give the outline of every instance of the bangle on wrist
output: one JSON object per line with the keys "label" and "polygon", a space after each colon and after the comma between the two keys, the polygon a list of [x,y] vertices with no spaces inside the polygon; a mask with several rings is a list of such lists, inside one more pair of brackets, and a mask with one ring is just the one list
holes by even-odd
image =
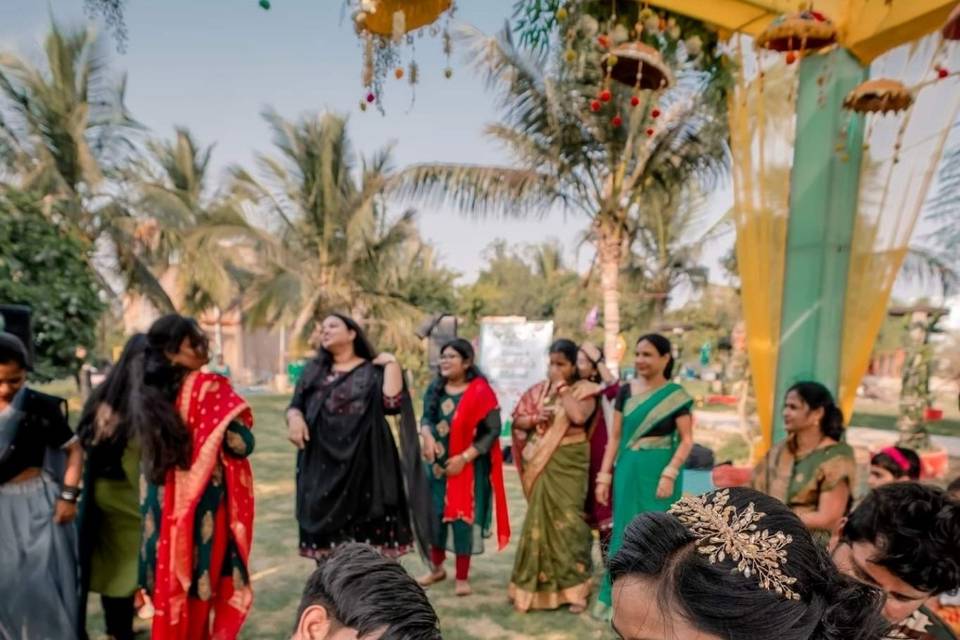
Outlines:
{"label": "bangle on wrist", "polygon": [[611,484],[613,477],[612,473],[599,472],[596,477],[596,484]]}
{"label": "bangle on wrist", "polygon": [[661,474],[661,477],[670,478],[668,479],[674,480],[678,477],[679,473],[675,467],[669,466],[665,467]]}

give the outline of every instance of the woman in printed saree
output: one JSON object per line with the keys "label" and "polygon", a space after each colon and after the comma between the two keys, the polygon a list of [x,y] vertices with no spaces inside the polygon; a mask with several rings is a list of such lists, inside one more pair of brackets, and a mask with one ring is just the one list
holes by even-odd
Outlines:
{"label": "woman in printed saree", "polygon": [[[332,313],[316,326],[310,341],[317,347],[317,356],[305,368],[287,411],[288,439],[298,448],[296,512],[299,528],[300,555],[318,560],[339,545],[355,541],[370,544],[386,556],[398,557],[410,551],[415,539],[424,555],[429,545],[431,508],[426,476],[423,471],[418,433],[411,401],[403,383],[403,373],[395,357],[389,354],[377,355],[358,324],[347,316]],[[385,416],[400,414],[400,450]]]}
{"label": "woman in printed saree", "polygon": [[[146,334],[136,334],[128,341],[120,358],[103,383],[93,390],[84,408],[78,427],[78,436],[86,454],[79,518],[81,585],[80,628],[85,638],[86,601],[90,592],[100,593],[107,634],[115,640],[133,640],[134,595],[139,587],[139,563],[143,518],[141,512],[141,482],[163,485],[169,469],[189,467],[191,446],[190,433],[178,415],[172,402],[183,376],[181,370],[173,366],[162,352],[151,352]],[[153,385],[145,383],[148,353],[157,361],[151,368]]]}
{"label": "woman in printed saree", "polygon": [[[82,450],[67,422],[65,400],[31,390],[26,384],[29,362],[28,352],[20,338],[0,331],[0,637],[4,640],[72,640],[77,637],[76,544],[75,518],[82,463]],[[64,452],[66,456],[65,470],[59,468]]]}
{"label": "woman in printed saree", "polygon": [[522,452],[521,480],[528,506],[509,587],[509,595],[517,611],[524,612],[533,609],[554,609],[568,604],[573,614],[585,610],[591,587],[591,563],[592,535],[583,513],[587,489],[590,455],[587,432],[597,405],[595,398],[578,399],[584,382],[577,380],[577,347],[572,341],[560,339],[550,347],[549,379],[536,385],[524,394],[513,414],[513,427],[531,433]]}
{"label": "woman in printed saree", "polygon": [[144,564],[141,576],[148,587],[152,587],[155,610],[151,639],[156,640],[217,640],[237,637],[252,605],[253,596],[249,576],[249,562],[253,532],[254,501],[252,472],[248,458],[254,447],[252,412],[244,399],[235,393],[226,377],[199,371],[208,361],[208,340],[194,320],[171,314],[156,321],[149,330],[145,377],[149,385],[159,376],[167,380],[169,364],[182,375],[173,406],[191,436],[189,467],[168,469],[162,488],[147,483],[141,551]]}
{"label": "woman in printed saree", "polygon": [[456,596],[470,595],[469,574],[471,555],[483,553],[483,539],[491,535],[492,513],[496,513],[498,551],[509,544],[510,529],[503,475],[503,458],[499,443],[501,424],[498,400],[492,388],[476,367],[474,349],[467,340],[456,339],[443,346],[440,353],[440,372],[425,394],[421,433],[433,506],[433,536],[431,542],[431,572],[418,580],[423,587],[446,579],[447,575],[443,567],[447,550],[456,555]]}
{"label": "woman in printed saree", "polygon": [[[681,386],[670,381],[673,370],[672,344],[658,333],[641,336],[636,344],[635,356],[636,379],[621,388],[617,398],[612,429],[596,487],[596,498],[599,504],[609,504],[612,484],[613,506],[613,532],[608,556],[613,557],[622,544],[624,532],[631,521],[641,513],[666,511],[682,494],[682,467],[693,446],[692,399]],[[604,616],[612,603],[610,579],[605,575],[599,598],[596,615]]]}
{"label": "woman in printed saree", "polygon": [[844,419],[830,392],[820,383],[809,381],[794,384],[786,394],[783,415],[787,438],[769,451],[754,471],[753,487],[783,501],[797,514],[819,542],[826,543],[850,507],[855,479],[856,465],[853,449],[842,441],[844,433]]}
{"label": "woman in printed saree", "polygon": [[612,414],[612,405],[619,393],[620,386],[617,377],[610,372],[603,360],[603,355],[598,347],[589,342],[585,342],[579,348],[577,360],[578,375],[585,382],[579,394],[583,397],[597,397],[599,402],[595,417],[588,431],[588,440],[590,444],[590,469],[585,511],[588,524],[598,533],[601,554],[605,563],[612,533],[612,509],[610,504],[601,504],[596,500],[595,493],[597,475],[601,472],[603,459],[609,438],[609,428],[608,413]]}

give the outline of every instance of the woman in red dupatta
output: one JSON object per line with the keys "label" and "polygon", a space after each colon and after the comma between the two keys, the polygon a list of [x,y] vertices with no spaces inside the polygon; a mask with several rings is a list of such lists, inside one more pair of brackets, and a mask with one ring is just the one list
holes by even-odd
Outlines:
{"label": "woman in red dupatta", "polygon": [[465,596],[472,592],[468,581],[471,555],[483,553],[483,538],[489,537],[492,512],[496,514],[498,551],[509,544],[510,528],[503,478],[503,463],[499,440],[501,425],[498,400],[492,388],[474,365],[475,355],[471,343],[457,338],[441,348],[439,377],[432,383],[425,395],[421,431],[424,441],[423,452],[428,468],[434,513],[431,546],[432,571],[418,581],[425,587],[447,578],[443,565],[447,549],[456,555],[456,595]]}
{"label": "woman in red dupatta", "polygon": [[177,352],[167,354],[173,363],[188,370],[176,396],[176,410],[193,437],[190,468],[169,470],[163,489],[161,519],[155,557],[153,640],[225,640],[236,638],[251,608],[253,599],[248,572],[253,530],[254,502],[251,466],[246,458],[253,450],[252,413],[245,400],[235,393],[226,377],[198,371],[207,361],[206,339],[194,321],[175,316],[162,319],[152,328],[150,334],[165,335],[171,328],[157,324],[188,322],[196,331],[184,338]]}

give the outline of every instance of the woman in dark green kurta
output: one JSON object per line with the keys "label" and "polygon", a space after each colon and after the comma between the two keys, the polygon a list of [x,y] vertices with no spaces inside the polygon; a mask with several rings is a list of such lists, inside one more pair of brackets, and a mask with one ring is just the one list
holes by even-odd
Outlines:
{"label": "woman in dark green kurta", "polygon": [[[484,550],[483,539],[490,536],[494,502],[498,504],[498,538],[502,549],[509,537],[509,525],[505,514],[506,503],[502,479],[502,461],[498,440],[501,429],[500,415],[495,395],[474,364],[474,351],[469,342],[458,338],[441,349],[440,375],[430,386],[425,395],[421,430],[432,498],[434,520],[432,529],[431,552],[432,572],[418,580],[424,587],[443,580],[447,577],[443,566],[447,550],[456,554],[456,595],[464,596],[472,592],[468,581],[471,555],[481,554]],[[469,495],[450,496],[448,491],[455,480],[470,484],[462,487]],[[466,471],[468,478],[458,477]],[[456,430],[465,430],[473,433],[460,433]]]}
{"label": "woman in dark green kurta", "polygon": [[[225,560],[219,568],[211,566],[214,549],[214,536],[216,520],[224,516],[226,494],[222,464],[215,467],[211,481],[205,489],[197,507],[194,523],[194,564],[192,574],[190,596],[203,601],[209,600],[212,594],[212,586],[218,576],[230,576],[240,584],[247,584],[249,580],[247,570],[231,540],[227,540]],[[164,487],[149,483],[145,487],[142,509],[144,523],[143,538],[140,550],[140,583],[152,594],[154,590],[156,555]],[[232,421],[227,428],[223,444],[223,453],[238,458],[245,458],[252,454],[255,443],[252,431],[239,421]]]}

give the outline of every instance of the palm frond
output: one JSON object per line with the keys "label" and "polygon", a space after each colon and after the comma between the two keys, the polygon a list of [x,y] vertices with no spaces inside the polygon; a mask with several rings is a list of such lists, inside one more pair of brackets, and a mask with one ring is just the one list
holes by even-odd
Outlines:
{"label": "palm frond", "polygon": [[556,184],[553,177],[532,169],[520,169],[459,164],[422,164],[409,167],[401,171],[391,182],[388,193],[402,200],[420,201],[437,207],[450,206],[469,215],[478,216],[490,215],[519,218],[546,214],[556,203],[564,203],[564,198],[555,190]]}

